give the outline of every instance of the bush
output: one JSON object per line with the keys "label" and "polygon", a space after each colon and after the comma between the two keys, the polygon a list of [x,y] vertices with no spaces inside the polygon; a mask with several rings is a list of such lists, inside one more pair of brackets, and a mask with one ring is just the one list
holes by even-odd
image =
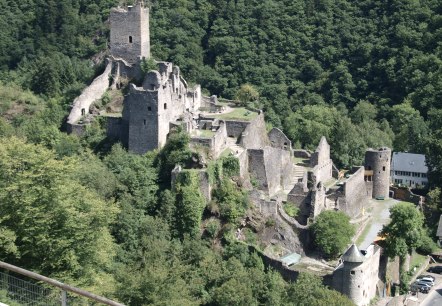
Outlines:
{"label": "bush", "polygon": [[341,212],[331,211],[323,211],[318,217],[312,227],[315,238],[315,243],[324,254],[328,257],[334,258],[344,251],[345,247],[350,243],[355,231],[354,227],[350,223],[350,218],[345,214]]}
{"label": "bush", "polygon": [[210,219],[206,225],[206,231],[209,237],[214,238],[216,237],[221,228],[220,221],[216,219]]}
{"label": "bush", "polygon": [[292,203],[287,203],[285,204],[284,205],[284,210],[289,216],[294,218],[297,217],[300,211],[301,210]]}
{"label": "bush", "polygon": [[435,242],[427,235],[422,235],[421,239],[420,244],[416,249],[416,250],[419,254],[428,255],[432,254],[437,248],[437,246]]}

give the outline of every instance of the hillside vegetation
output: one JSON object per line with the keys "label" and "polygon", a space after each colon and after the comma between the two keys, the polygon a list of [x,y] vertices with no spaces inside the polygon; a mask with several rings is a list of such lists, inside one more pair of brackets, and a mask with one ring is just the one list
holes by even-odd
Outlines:
{"label": "hillside vegetation", "polygon": [[[189,164],[193,155],[187,148],[188,138],[178,133],[161,151],[139,156],[129,154],[117,144],[112,146],[106,142],[103,122],[97,120],[81,138],[62,133],[63,121],[74,98],[101,71],[109,34],[108,17],[110,8],[125,0],[0,0],[0,161],[0,259],[119,300],[130,305],[325,305],[350,305],[348,299],[324,287],[312,276],[304,275],[295,283],[285,282],[277,272],[266,270],[258,255],[232,240],[230,232],[247,206],[247,200],[239,185],[221,175],[223,165],[213,165],[216,187],[214,203],[204,203],[191,175],[174,190],[170,190],[170,171],[176,163]],[[155,59],[171,61],[180,66],[187,80],[200,83],[211,93],[232,100],[243,84],[250,84],[261,96],[251,104],[264,110],[269,124],[283,129],[297,147],[314,148],[323,134],[331,143],[333,159],[341,168],[360,164],[366,147],[391,146],[394,150],[426,153],[431,171],[431,207],[436,212],[440,211],[442,163],[442,3],[437,0],[347,1],[314,0],[151,0],[151,51]],[[217,217],[216,221],[201,223],[203,217]]]}

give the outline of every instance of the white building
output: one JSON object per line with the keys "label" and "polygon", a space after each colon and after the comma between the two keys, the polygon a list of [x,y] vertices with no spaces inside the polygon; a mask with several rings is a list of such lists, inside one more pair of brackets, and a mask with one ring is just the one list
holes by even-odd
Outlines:
{"label": "white building", "polygon": [[428,180],[427,175],[428,169],[426,165],[425,159],[425,155],[419,154],[399,152],[394,152],[392,157],[391,164],[391,182],[398,185],[399,184],[407,186],[414,188],[424,186],[428,184]]}

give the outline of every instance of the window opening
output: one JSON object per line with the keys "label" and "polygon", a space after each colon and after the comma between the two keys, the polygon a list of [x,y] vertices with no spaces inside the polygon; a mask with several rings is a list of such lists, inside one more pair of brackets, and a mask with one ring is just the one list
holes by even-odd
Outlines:
{"label": "window opening", "polygon": [[133,39],[132,36],[129,36],[129,43],[133,43]]}
{"label": "window opening", "polygon": [[166,111],[167,107],[167,103],[164,103],[164,108]]}

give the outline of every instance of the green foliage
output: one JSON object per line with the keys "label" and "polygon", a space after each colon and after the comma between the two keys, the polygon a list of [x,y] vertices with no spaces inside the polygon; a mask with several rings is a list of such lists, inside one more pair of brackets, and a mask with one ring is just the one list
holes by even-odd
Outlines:
{"label": "green foliage", "polygon": [[220,214],[222,218],[229,222],[234,222],[243,215],[248,206],[248,198],[245,192],[241,191],[236,184],[229,179],[225,177],[220,183],[213,191],[213,196],[219,206]]}
{"label": "green foliage", "polygon": [[240,168],[239,161],[236,157],[232,156],[227,156],[223,158],[222,159],[222,167],[223,175],[225,175],[228,177],[239,176],[240,172]]}
{"label": "green foliage", "polygon": [[390,257],[398,256],[404,258],[420,245],[422,237],[424,236],[423,227],[424,221],[422,213],[416,208],[414,204],[406,202],[400,202],[392,207],[390,210],[390,216],[391,220],[390,223],[384,226],[381,233],[385,236],[385,252]]}
{"label": "green foliage", "polygon": [[176,228],[178,236],[183,237],[184,234],[188,234],[192,237],[199,236],[202,216],[205,206],[205,198],[201,193],[199,187],[199,177],[198,172],[192,171],[184,171],[179,174],[175,187],[176,199],[176,203],[175,222],[174,227]]}
{"label": "green foliage", "polygon": [[349,223],[350,219],[347,215],[342,212],[336,211],[322,211],[312,226],[312,229],[315,237],[314,239],[315,243],[319,248],[327,257],[331,257],[333,258],[339,255],[351,241],[355,231],[354,227]]}
{"label": "green foliage", "polygon": [[158,66],[156,62],[153,58],[148,58],[150,59],[143,58],[141,62],[141,69],[144,74],[145,74],[152,70],[157,70],[158,68]]}
{"label": "green foliage", "polygon": [[215,238],[219,232],[221,228],[221,225],[219,220],[217,219],[210,219],[208,223],[206,225],[206,231],[210,238]]}
{"label": "green foliage", "polygon": [[72,283],[91,288],[96,292],[107,292],[112,285],[112,276],[108,274],[115,252],[115,246],[108,228],[115,218],[117,208],[113,202],[103,200],[95,191],[84,186],[76,174],[80,162],[75,158],[57,160],[54,153],[39,145],[28,144],[16,138],[2,138],[0,149],[0,203],[2,214],[0,225],[2,235],[1,244],[7,248],[0,248],[1,255],[6,261],[43,274],[62,278]]}
{"label": "green foliage", "polygon": [[341,306],[347,305],[349,306],[353,304],[347,297],[337,292],[338,291],[331,290],[322,285],[320,278],[311,274],[301,273],[295,283],[291,285],[288,291],[290,301],[294,301],[294,305],[306,306],[309,305],[313,306],[328,305]]}
{"label": "green foliage", "polygon": [[235,99],[239,101],[240,101],[241,105],[246,106],[251,102],[257,101],[259,98],[259,93],[252,85],[248,84],[243,84],[238,90],[235,95]]}
{"label": "green foliage", "polygon": [[300,211],[301,210],[292,203],[288,202],[289,203],[284,204],[284,210],[289,216],[294,218],[297,217]]}
{"label": "green foliage", "polygon": [[437,248],[437,244],[428,236],[429,235],[423,234],[420,240],[419,246],[417,246],[416,250],[419,254],[428,255],[432,254]]}

